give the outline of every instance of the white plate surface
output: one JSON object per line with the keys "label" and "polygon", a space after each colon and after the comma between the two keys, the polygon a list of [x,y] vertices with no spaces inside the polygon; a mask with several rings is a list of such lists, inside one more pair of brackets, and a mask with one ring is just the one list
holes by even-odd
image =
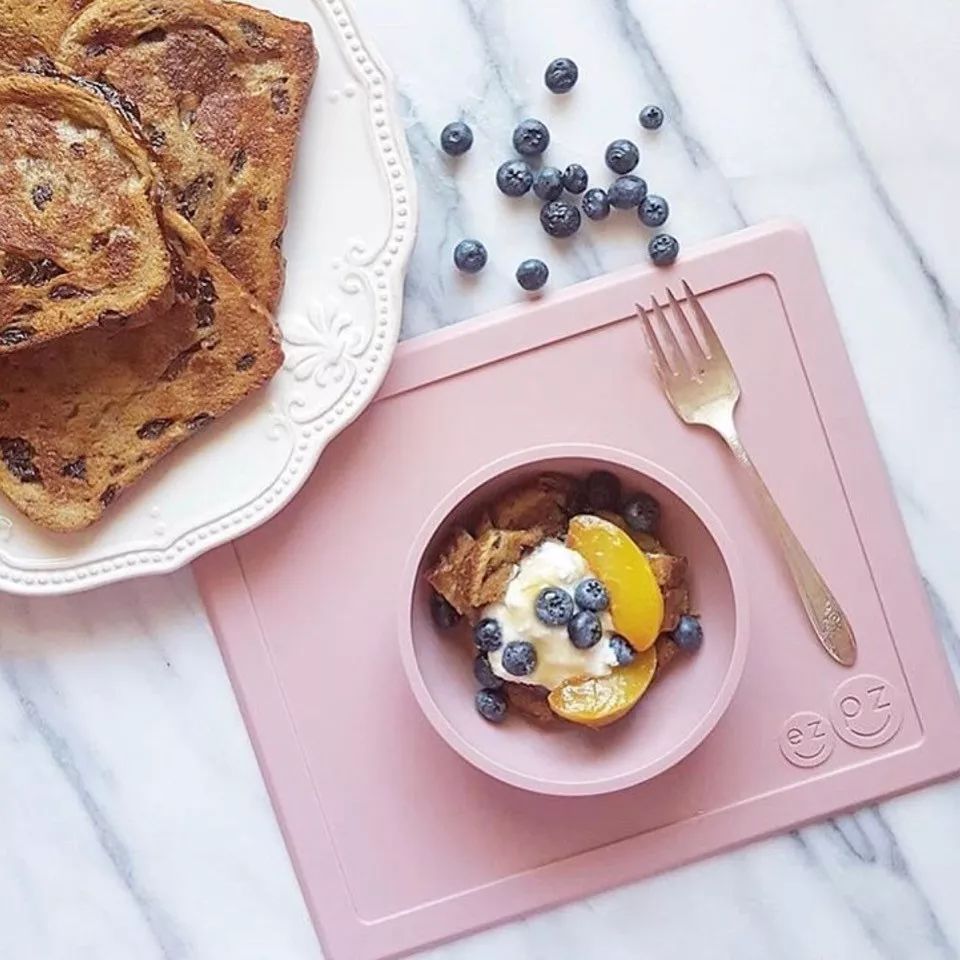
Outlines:
{"label": "white plate surface", "polygon": [[186,444],[122,496],[98,525],[79,534],[52,534],[27,521],[0,494],[0,591],[37,595],[67,593],[150,573],[171,571],[270,518],[292,498],[309,475],[327,443],[358,415],[379,387],[399,336],[404,273],[416,230],[415,180],[394,103],[389,72],[362,36],[344,0],[267,0],[262,6],[312,25],[319,55],[317,77],[306,111],[292,187],[284,250],[287,260],[286,287],[278,315],[287,361],[270,386],[198,438]]}

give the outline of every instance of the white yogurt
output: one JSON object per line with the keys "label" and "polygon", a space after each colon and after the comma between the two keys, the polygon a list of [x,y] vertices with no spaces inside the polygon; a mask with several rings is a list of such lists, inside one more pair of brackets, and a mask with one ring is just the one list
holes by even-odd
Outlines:
{"label": "white yogurt", "polygon": [[[493,673],[506,680],[545,687],[552,690],[566,680],[580,676],[607,676],[618,663],[609,643],[609,636],[614,633],[612,617],[606,611],[600,614],[604,633],[600,641],[589,649],[577,649],[570,640],[565,626],[551,627],[541,622],[535,614],[535,602],[540,591],[547,586],[561,587],[572,595],[579,581],[595,576],[582,555],[555,540],[546,540],[518,564],[501,601],[487,606],[481,616],[497,619],[502,629],[501,648],[488,654]],[[528,676],[516,677],[507,672],[502,666],[502,651],[508,642],[524,640],[534,644],[538,658],[536,670]]]}

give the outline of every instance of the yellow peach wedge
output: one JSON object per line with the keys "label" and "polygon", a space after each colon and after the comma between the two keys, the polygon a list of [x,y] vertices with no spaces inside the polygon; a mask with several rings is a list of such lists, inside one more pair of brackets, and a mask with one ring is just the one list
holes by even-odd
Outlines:
{"label": "yellow peach wedge", "polygon": [[549,693],[548,704],[555,714],[566,720],[593,728],[601,728],[618,720],[631,710],[646,691],[655,673],[657,662],[656,647],[652,646],[637,656],[633,663],[616,669],[608,676],[572,679],[564,682]]}
{"label": "yellow peach wedge", "polygon": [[637,651],[644,651],[652,646],[660,632],[664,614],[663,597],[648,559],[638,544],[624,531],[604,519],[590,515],[577,515],[570,521],[567,539],[568,546],[583,556],[593,572],[605,585],[610,597],[610,609],[615,629],[626,638]]}

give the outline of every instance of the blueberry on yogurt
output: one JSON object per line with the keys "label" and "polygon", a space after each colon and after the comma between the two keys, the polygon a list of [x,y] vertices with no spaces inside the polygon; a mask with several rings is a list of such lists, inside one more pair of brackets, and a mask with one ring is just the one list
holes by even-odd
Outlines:
{"label": "blueberry on yogurt", "polygon": [[441,132],[440,143],[444,152],[451,156],[459,156],[467,152],[473,144],[473,132],[467,124],[461,121],[455,121],[446,125]]}
{"label": "blueberry on yogurt", "polygon": [[647,184],[641,177],[631,174],[618,177],[608,188],[608,197],[611,205],[619,209],[628,209],[638,207],[647,195]]}
{"label": "blueberry on yogurt", "polygon": [[567,625],[568,635],[573,645],[579,649],[588,649],[596,645],[602,637],[603,629],[599,616],[594,612],[587,610],[581,610],[574,615]]}
{"label": "blueberry on yogurt", "polygon": [[575,587],[574,600],[578,609],[594,612],[599,612],[607,609],[609,605],[609,595],[607,589],[601,581],[595,578],[589,578],[582,581]]}
{"label": "blueberry on yogurt", "polygon": [[540,222],[545,232],[553,238],[566,238],[572,236],[579,229],[581,222],[579,210],[573,205],[564,200],[554,200],[544,204],[540,212]]}
{"label": "blueberry on yogurt", "polygon": [[632,141],[625,139],[618,139],[611,142],[608,146],[605,153],[605,161],[608,167],[614,172],[620,174],[627,174],[636,167],[639,161],[639,151],[637,147]]}
{"label": "blueberry on yogurt", "polygon": [[503,686],[503,680],[494,673],[491,666],[487,655],[482,653],[477,655],[474,661],[473,670],[474,676],[481,687],[495,689]]}
{"label": "blueberry on yogurt", "polygon": [[473,239],[464,239],[457,244],[454,250],[454,263],[460,271],[473,275],[483,269],[487,261],[487,252],[485,247],[480,241]]}
{"label": "blueberry on yogurt", "polygon": [[533,174],[528,164],[522,160],[511,160],[503,163],[497,170],[496,179],[497,185],[501,192],[510,197],[521,197],[529,191],[533,183]]}
{"label": "blueberry on yogurt", "polygon": [[609,640],[610,647],[616,659],[618,666],[626,666],[633,662],[636,656],[636,651],[629,642],[622,636],[618,634],[613,634]]}
{"label": "blueberry on yogurt", "polygon": [[502,645],[502,629],[500,624],[497,620],[488,617],[480,620],[475,626],[473,636],[475,645],[478,650],[485,653],[497,650]]}
{"label": "blueberry on yogurt", "polygon": [[589,176],[585,168],[581,164],[574,163],[568,165],[563,172],[562,177],[564,188],[571,193],[576,194],[582,193],[586,190],[589,180]]}
{"label": "blueberry on yogurt", "polygon": [[610,214],[610,203],[606,191],[600,188],[591,188],[585,193],[581,202],[581,206],[584,214],[591,220],[598,221],[605,219]]}
{"label": "blueberry on yogurt", "polygon": [[575,611],[574,598],[564,589],[552,586],[547,586],[540,591],[535,602],[535,612],[538,619],[546,625],[555,627],[565,625],[571,618]]}
{"label": "blueberry on yogurt", "polygon": [[572,59],[565,57],[553,59],[547,66],[544,76],[545,85],[552,93],[561,94],[569,92],[577,82],[579,74],[578,66]]}
{"label": "blueberry on yogurt", "polygon": [[541,121],[533,118],[528,118],[520,122],[514,130],[512,140],[514,149],[523,156],[536,156],[541,154],[546,150],[550,140],[549,130]]}
{"label": "blueberry on yogurt", "polygon": [[504,648],[502,653],[501,662],[504,669],[513,676],[521,677],[531,675],[536,669],[538,660],[536,650],[533,644],[527,641],[510,641]]}
{"label": "blueberry on yogurt", "polygon": [[533,183],[533,190],[536,196],[545,201],[551,201],[559,198],[564,188],[563,175],[558,168],[550,166],[544,166],[535,175]]}

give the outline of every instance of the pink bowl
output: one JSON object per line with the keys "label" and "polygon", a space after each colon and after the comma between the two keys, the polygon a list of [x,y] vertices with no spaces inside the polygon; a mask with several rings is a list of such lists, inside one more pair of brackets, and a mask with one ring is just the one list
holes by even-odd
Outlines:
{"label": "pink bowl", "polygon": [[[746,597],[740,562],[731,540],[714,513],[691,488],[663,468],[623,450],[586,444],[564,444],[535,448],[497,460],[467,478],[442,501],[424,523],[411,547],[404,572],[399,636],[402,660],[410,685],[426,717],[445,741],[475,767],[513,786],[545,794],[581,796],[611,792],[644,782],[681,761],[706,738],[730,703],[743,672],[748,640]],[[474,710],[473,650],[464,627],[445,633],[436,628],[429,613],[429,588],[422,575],[437,556],[451,530],[505,488],[549,470],[583,476],[595,469],[608,469],[620,477],[626,490],[647,491],[661,502],[663,536],[668,550],[689,557],[692,601],[702,620],[705,637],[701,651],[675,663],[623,720],[598,731],[563,724],[545,730],[514,715],[498,726],[484,721]]]}

